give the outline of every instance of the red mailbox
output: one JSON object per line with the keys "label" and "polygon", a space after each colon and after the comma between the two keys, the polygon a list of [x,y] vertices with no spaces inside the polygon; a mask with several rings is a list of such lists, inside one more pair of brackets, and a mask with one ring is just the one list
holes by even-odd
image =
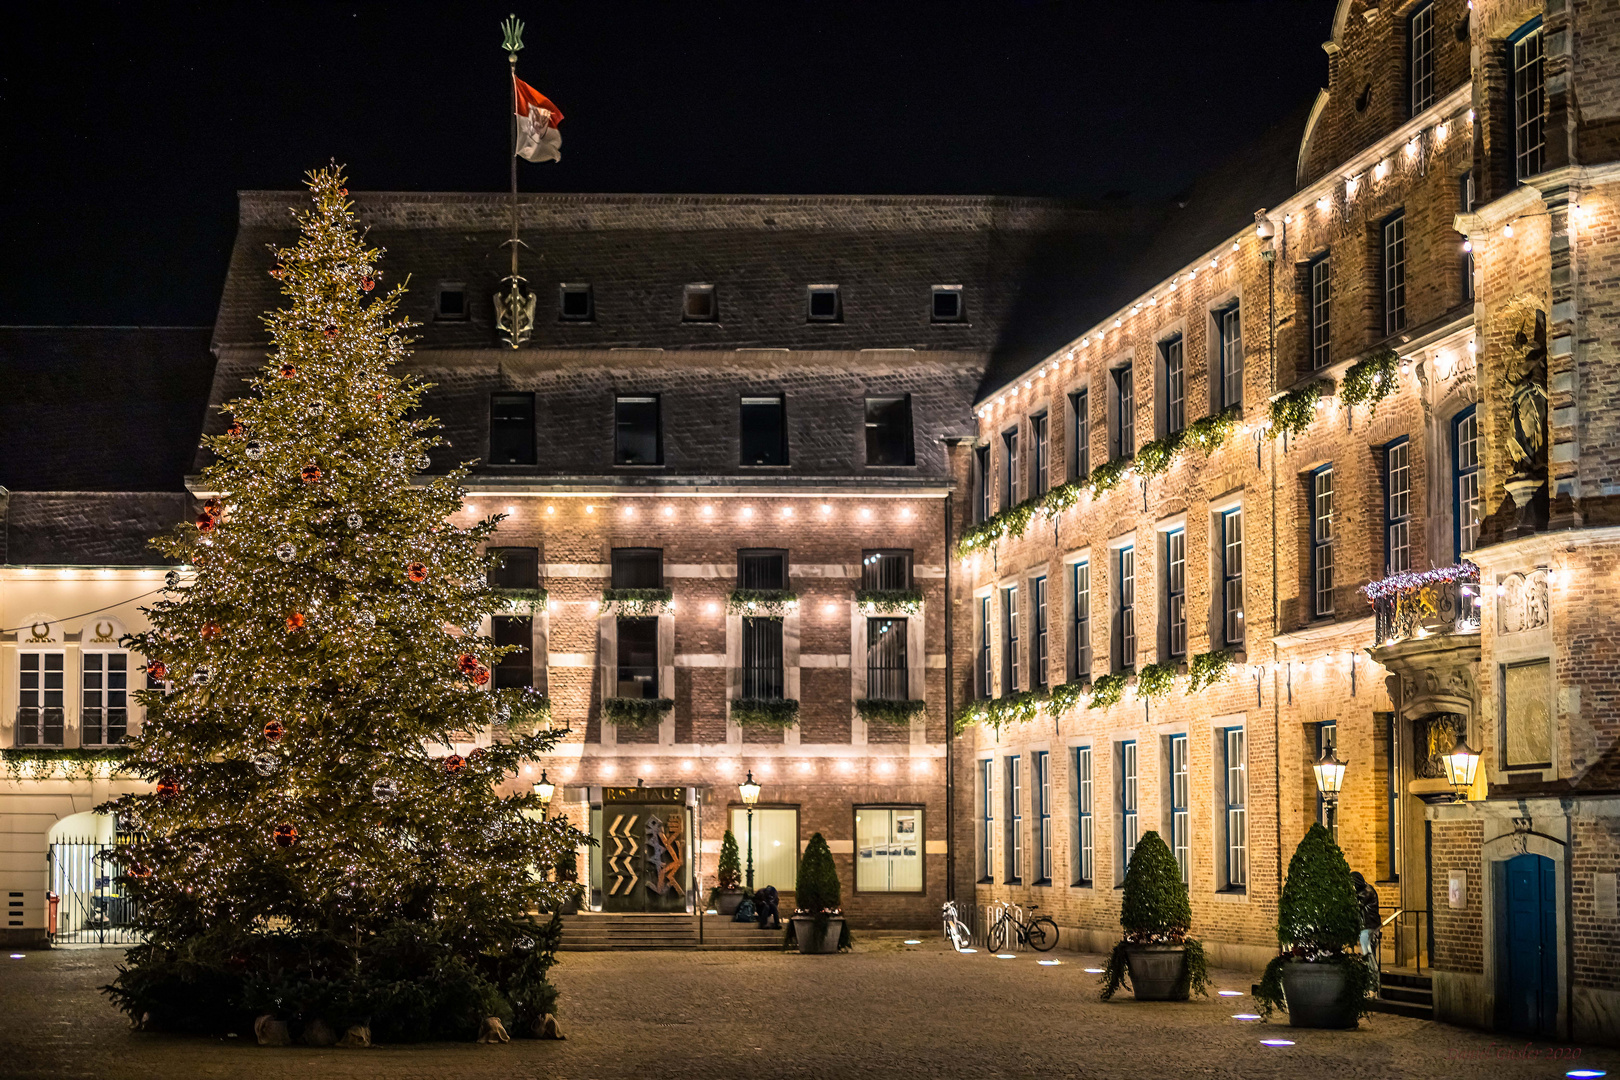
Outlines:
{"label": "red mailbox", "polygon": [[58,924],[58,914],[60,902],[60,896],[53,891],[47,891],[47,926],[48,934],[52,939],[56,935]]}

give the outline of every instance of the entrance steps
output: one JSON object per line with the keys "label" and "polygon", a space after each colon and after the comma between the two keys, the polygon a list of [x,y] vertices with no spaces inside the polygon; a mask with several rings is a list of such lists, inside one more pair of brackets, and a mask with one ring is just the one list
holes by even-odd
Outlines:
{"label": "entrance steps", "polygon": [[563,930],[559,952],[650,950],[763,951],[781,950],[782,930],[760,930],[754,923],[733,923],[729,917],[713,916],[700,917],[684,913],[605,913],[584,912],[563,918]]}
{"label": "entrance steps", "polygon": [[1419,973],[1413,968],[1387,968],[1382,969],[1379,994],[1369,1004],[1372,1011],[1428,1020],[1433,1018],[1432,975]]}

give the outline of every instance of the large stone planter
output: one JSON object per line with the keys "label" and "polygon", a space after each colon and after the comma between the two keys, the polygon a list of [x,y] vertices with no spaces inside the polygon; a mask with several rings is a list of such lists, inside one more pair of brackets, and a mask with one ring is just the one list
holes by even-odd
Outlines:
{"label": "large stone planter", "polygon": [[1186,966],[1186,948],[1180,945],[1130,944],[1126,946],[1127,965],[1133,994],[1138,1001],[1188,1000],[1189,993],[1185,984]]}
{"label": "large stone planter", "polygon": [[815,918],[810,916],[801,916],[795,915],[792,920],[800,954],[824,954],[837,952],[844,920],[842,916],[833,916],[829,918],[825,933],[819,942],[815,940]]}
{"label": "large stone planter", "polygon": [[1301,961],[1290,961],[1283,966],[1281,977],[1291,1026],[1336,1029],[1356,1028],[1358,1023],[1358,1002],[1344,998],[1348,978],[1344,963],[1309,963]]}
{"label": "large stone planter", "polygon": [[742,890],[721,891],[717,890],[715,894],[714,906],[716,911],[719,915],[729,917],[735,914],[745,895]]}

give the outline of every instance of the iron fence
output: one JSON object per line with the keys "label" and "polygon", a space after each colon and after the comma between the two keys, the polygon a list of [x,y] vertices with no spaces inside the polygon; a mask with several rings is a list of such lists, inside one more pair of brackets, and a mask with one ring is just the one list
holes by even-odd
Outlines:
{"label": "iron fence", "polygon": [[52,937],[58,943],[132,944],[142,940],[134,928],[136,904],[117,881],[122,869],[112,860],[118,845],[82,839],[53,842],[49,850],[50,891],[58,898]]}
{"label": "iron fence", "polygon": [[[971,948],[988,949],[988,936],[991,929],[1004,913],[1021,923],[1031,914],[1021,906],[1002,901],[993,901],[983,904],[959,900],[955,902],[956,917],[967,929]],[[1007,951],[1030,951],[1030,946],[1025,942],[1020,942],[1015,928],[1010,926],[1003,948]],[[946,931],[945,935],[948,941],[950,934]]]}

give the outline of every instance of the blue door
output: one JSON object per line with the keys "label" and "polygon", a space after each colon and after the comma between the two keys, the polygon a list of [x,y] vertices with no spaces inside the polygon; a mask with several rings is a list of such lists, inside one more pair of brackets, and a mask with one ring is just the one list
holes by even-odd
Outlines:
{"label": "blue door", "polygon": [[1503,939],[1505,964],[1499,992],[1505,1028],[1516,1034],[1555,1037],[1558,1004],[1556,899],[1554,862],[1548,858],[1526,852],[1505,862],[1502,901]]}

